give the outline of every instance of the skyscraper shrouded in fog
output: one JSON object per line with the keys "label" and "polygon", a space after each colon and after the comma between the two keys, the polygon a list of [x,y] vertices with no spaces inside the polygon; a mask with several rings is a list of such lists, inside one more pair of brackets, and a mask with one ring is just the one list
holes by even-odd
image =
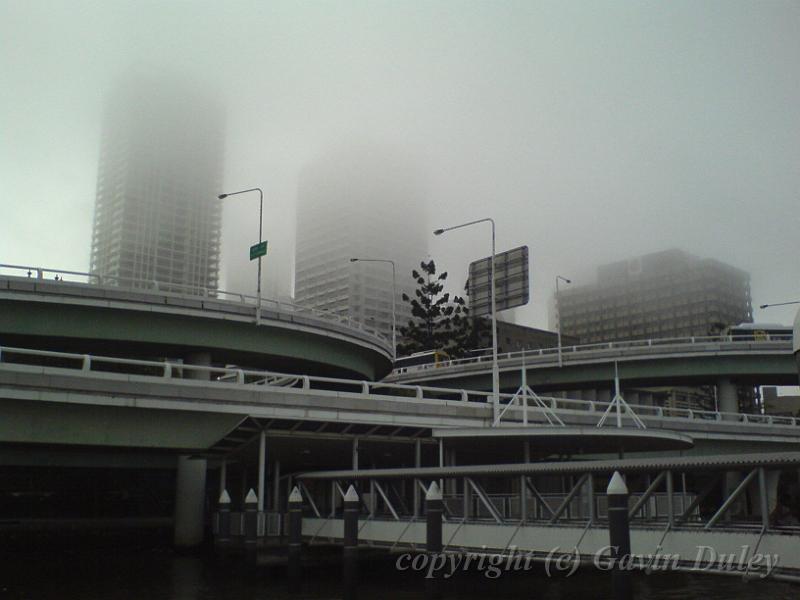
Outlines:
{"label": "skyscraper shrouded in fog", "polygon": [[582,285],[559,291],[558,304],[561,332],[580,338],[583,344],[624,340],[700,336],[710,335],[726,326],[752,321],[750,278],[747,272],[713,259],[697,257],[677,249],[671,249],[597,267],[597,284]]}
{"label": "skyscraper shrouded in fog", "polygon": [[366,262],[350,263],[350,257],[395,260],[397,277],[397,327],[403,326],[410,318],[410,309],[400,296],[404,292],[412,296],[416,285],[410,272],[427,258],[428,226],[424,208],[425,188],[419,169],[398,153],[384,147],[362,145],[356,148],[340,149],[318,159],[301,173],[298,190],[296,230],[295,295],[297,303],[347,316],[390,336],[392,324],[392,270],[390,264]]}
{"label": "skyscraper shrouded in fog", "polygon": [[111,92],[106,103],[100,150],[90,264],[91,272],[108,278],[106,282],[135,287],[151,287],[155,281],[160,289],[182,292],[197,292],[218,287],[221,211],[218,195],[223,164],[223,114],[221,104],[198,83],[170,74],[145,74],[140,72],[128,77]]}

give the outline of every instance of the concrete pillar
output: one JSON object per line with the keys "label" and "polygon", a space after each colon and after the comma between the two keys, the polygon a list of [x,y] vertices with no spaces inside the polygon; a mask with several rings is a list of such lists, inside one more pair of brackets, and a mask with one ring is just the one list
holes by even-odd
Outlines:
{"label": "concrete pillar", "polygon": [[[211,356],[210,352],[195,352],[187,354],[184,358],[184,364],[188,365],[211,366]],[[189,379],[206,380],[210,380],[210,372],[205,370],[184,369],[184,378]]]}
{"label": "concrete pillar", "polygon": [[717,399],[719,411],[724,412],[735,413],[739,413],[738,396],[737,387],[732,383],[730,379],[724,378],[717,381]]}
{"label": "concrete pillar", "polygon": [[220,468],[219,481],[219,493],[220,495],[227,490],[227,461],[224,457],[221,462]]}
{"label": "concrete pillar", "polygon": [[588,401],[597,401],[597,391],[594,389],[585,389],[580,391],[581,399]]}
{"label": "concrete pillar", "polygon": [[[447,492],[450,496],[456,495],[457,491],[457,479],[451,478],[446,481],[446,486],[448,487]],[[456,453],[455,448],[451,448],[448,452],[448,458],[447,462],[448,466],[452,467],[456,466]]]}
{"label": "concrete pillar", "polygon": [[[439,438],[439,467],[444,467],[444,438]],[[440,478],[439,483],[439,489],[442,490],[443,488],[444,480]]]}
{"label": "concrete pillar", "polygon": [[[419,514],[420,504],[421,500],[418,480],[415,479],[413,483],[413,500],[414,504],[413,511],[413,516],[418,518]],[[414,464],[416,468],[421,468],[421,440],[416,439],[414,445]]]}
{"label": "concrete pillar", "polygon": [[[778,487],[780,476],[780,471],[776,470],[766,470],[765,475],[765,484],[767,496],[766,504],[768,511],[768,516],[774,511],[777,505]],[[748,487],[747,494],[752,516],[762,516],[762,505],[760,501],[760,486],[754,483]]]}
{"label": "concrete pillar", "polygon": [[273,501],[272,510],[276,512],[280,512],[280,488],[279,484],[280,476],[280,461],[276,460],[274,463],[272,476],[273,486]]}
{"label": "concrete pillar", "polygon": [[204,519],[205,497],[206,471],[207,463],[206,459],[192,459],[186,455],[178,457],[177,464],[174,529],[174,542],[177,547],[189,548],[194,547],[202,543],[204,535]]}
{"label": "concrete pillar", "polygon": [[596,391],[596,397],[598,402],[603,402],[607,403],[611,401],[612,397],[610,389],[601,389]]}
{"label": "concrete pillar", "polygon": [[262,430],[259,437],[258,474],[257,472],[258,498],[258,512],[264,512],[265,488],[266,466],[266,432]]}

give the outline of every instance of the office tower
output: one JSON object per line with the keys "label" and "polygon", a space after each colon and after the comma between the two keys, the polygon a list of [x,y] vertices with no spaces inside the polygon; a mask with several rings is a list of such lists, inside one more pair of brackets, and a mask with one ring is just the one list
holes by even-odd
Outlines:
{"label": "office tower", "polygon": [[749,274],[717,260],[697,257],[677,249],[671,249],[601,266],[597,270],[597,282],[590,285],[574,285],[560,291],[556,304],[556,320],[560,316],[562,333],[580,338],[582,344],[625,340],[701,336],[717,333],[722,327],[752,321],[752,313]]}
{"label": "office tower", "polygon": [[390,264],[366,262],[350,263],[350,257],[395,260],[397,277],[397,327],[404,326],[411,317],[410,308],[401,298],[403,291],[413,296],[416,285],[411,275],[412,268],[419,270],[419,263],[427,259],[427,240],[430,233],[424,211],[424,186],[418,169],[400,154],[383,147],[361,146],[357,148],[340,149],[318,159],[301,173],[298,191],[296,230],[295,295],[296,303],[348,316],[390,336],[392,323],[392,270]]}
{"label": "office tower", "polygon": [[138,287],[153,287],[155,281],[161,290],[189,293],[217,289],[219,264],[221,210],[218,198],[223,160],[223,117],[221,105],[200,85],[173,75],[136,73],[126,79],[111,92],[106,105],[100,151],[90,264],[91,271],[105,277],[106,283]]}

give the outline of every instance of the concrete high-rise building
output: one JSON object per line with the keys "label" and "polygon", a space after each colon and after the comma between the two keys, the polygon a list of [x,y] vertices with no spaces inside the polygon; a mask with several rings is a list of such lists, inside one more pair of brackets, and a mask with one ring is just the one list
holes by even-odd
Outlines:
{"label": "concrete high-rise building", "polygon": [[711,335],[726,326],[752,321],[752,311],[749,274],[717,260],[697,257],[677,249],[671,249],[601,266],[597,270],[597,283],[561,289],[556,304],[554,328],[560,317],[562,333],[580,338],[582,344],[614,341]]}
{"label": "concrete high-rise building", "polygon": [[390,336],[392,324],[392,270],[390,264],[366,262],[350,263],[349,258],[389,259],[396,263],[397,285],[397,330],[410,319],[410,308],[401,298],[403,291],[412,296],[416,286],[410,272],[427,258],[427,241],[430,234],[424,209],[424,187],[419,170],[405,158],[387,148],[363,146],[334,152],[317,160],[301,173],[298,192],[296,227],[295,298],[297,303],[347,316]]}
{"label": "concrete high-rise building", "polygon": [[111,93],[106,106],[100,150],[90,263],[91,271],[107,278],[109,283],[142,287],[158,283],[160,289],[176,291],[195,291],[218,288],[221,212],[218,198],[223,162],[223,115],[221,105],[199,84],[171,75],[138,73],[129,77]]}

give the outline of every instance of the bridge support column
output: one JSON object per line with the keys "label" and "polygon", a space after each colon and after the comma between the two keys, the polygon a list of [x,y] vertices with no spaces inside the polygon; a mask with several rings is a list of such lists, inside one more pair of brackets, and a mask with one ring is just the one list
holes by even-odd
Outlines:
{"label": "bridge support column", "polygon": [[259,444],[258,467],[257,481],[258,491],[258,513],[264,512],[265,494],[266,464],[266,431],[262,429],[259,435]]}
{"label": "bridge support column", "polygon": [[596,391],[596,398],[598,402],[610,403],[611,399],[611,389],[601,389]]}
{"label": "bridge support column", "polygon": [[739,413],[738,396],[737,387],[732,383],[730,379],[724,378],[717,381],[717,392],[718,410],[722,412]]}
{"label": "bridge support column", "polygon": [[[739,411],[737,387],[727,378],[722,378],[717,381],[716,389],[717,395],[717,410],[726,413],[738,413]],[[737,472],[726,472],[724,479],[724,493],[726,497],[730,496],[741,481],[741,474]],[[740,497],[731,509],[726,515],[726,520],[735,515],[744,512],[744,507],[743,498]]]}
{"label": "bridge support column", "polygon": [[354,486],[350,485],[344,498],[344,516],[343,567],[343,600],[353,600],[357,599],[358,557],[358,534],[359,498]]}
{"label": "bridge support column", "polygon": [[188,456],[179,456],[177,462],[174,533],[174,543],[177,547],[188,548],[197,546],[203,541],[204,533],[204,515],[207,459],[193,459]]}
{"label": "bridge support column", "polygon": [[[413,515],[415,518],[419,516],[419,512],[421,499],[418,481],[416,478],[413,482],[413,500],[414,504],[413,511]],[[416,468],[421,468],[421,440],[417,439],[414,444],[414,464]]]}
{"label": "bridge support column", "polygon": [[[456,495],[457,491],[457,480],[453,478],[449,478],[446,482],[446,486],[448,487],[447,492],[450,495]],[[447,452],[448,456],[448,461],[447,459],[448,466],[452,467],[456,466],[456,453],[455,448],[452,448]]]}
{"label": "bridge support column", "polygon": [[[767,518],[774,511],[777,505],[777,495],[780,476],[780,471],[776,470],[765,470],[763,477],[763,482],[759,480],[759,485],[751,485],[748,489],[748,496],[749,504],[752,508],[752,516],[758,516],[763,518],[763,507],[766,507],[767,513]],[[761,496],[762,486],[767,498],[762,501]]]}
{"label": "bridge support column", "polygon": [[276,460],[273,464],[272,476],[273,492],[272,510],[276,512],[280,512],[280,461]]}
{"label": "bridge support column", "polygon": [[219,475],[219,494],[221,495],[227,488],[227,459],[223,458],[221,461]]}

